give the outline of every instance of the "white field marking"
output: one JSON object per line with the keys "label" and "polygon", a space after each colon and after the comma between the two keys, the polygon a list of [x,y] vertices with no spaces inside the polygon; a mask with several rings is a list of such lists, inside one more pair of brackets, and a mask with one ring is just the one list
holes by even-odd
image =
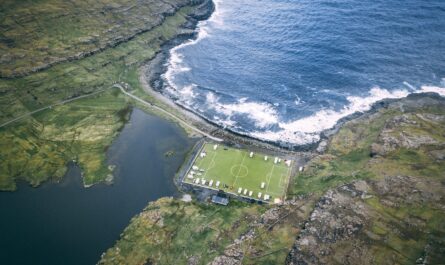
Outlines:
{"label": "white field marking", "polygon": [[[187,174],[189,174],[192,169],[193,166],[196,165],[197,161],[198,155],[204,148],[205,144],[202,145],[204,146],[201,146],[197,154],[194,158],[192,162],[190,167],[186,173]],[[184,177],[183,180],[184,182]]]}
{"label": "white field marking", "polygon": [[270,172],[270,174],[267,185],[266,190],[267,193],[269,191],[269,187],[270,181],[272,177],[275,166],[275,165],[274,163]]}
{"label": "white field marking", "polygon": [[[241,167],[243,164],[245,158],[247,154],[248,153],[245,153],[242,160],[240,165],[240,169],[238,171],[237,175],[235,176],[235,180],[232,186],[234,187],[237,181],[239,173],[240,173]],[[247,176],[249,171],[247,167],[246,166],[247,170]]]}
{"label": "white field marking", "polygon": [[286,168],[286,173],[288,174],[284,174],[280,173],[280,178],[279,187],[283,188],[285,186],[286,178],[286,177],[289,173],[289,168]]}
{"label": "white field marking", "polygon": [[[272,195],[272,194],[276,196],[280,196],[283,194],[278,194],[274,192],[270,192],[269,189],[269,185],[273,175],[273,172],[276,166],[278,168],[283,168],[285,167],[278,164],[273,164],[272,168],[270,172],[267,186],[266,191],[267,192]],[[278,187],[283,189],[284,190],[286,186],[283,187],[282,184],[281,186],[283,174],[280,174],[279,184]],[[286,170],[288,171],[291,169],[287,167],[286,166]]]}
{"label": "white field marking", "polygon": [[207,168],[205,171],[204,177],[206,177],[208,172],[209,172],[209,169],[212,168],[215,163],[215,161],[214,160],[217,154],[217,152],[213,152],[213,155],[208,167]]}
{"label": "white field marking", "polygon": [[290,178],[291,168],[290,166],[287,170],[287,174],[284,176],[285,178],[284,184],[286,184],[282,187],[283,191],[283,195],[286,196],[286,189],[288,185]]}

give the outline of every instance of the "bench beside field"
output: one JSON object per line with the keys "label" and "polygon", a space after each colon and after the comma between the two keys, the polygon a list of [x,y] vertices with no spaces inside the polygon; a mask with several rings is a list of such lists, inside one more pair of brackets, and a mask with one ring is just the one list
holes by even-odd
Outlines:
{"label": "bench beside field", "polygon": [[294,166],[294,161],[275,156],[258,153],[247,150],[228,147],[219,144],[209,143],[205,143],[195,157],[190,167],[183,178],[183,182],[188,184],[205,188],[224,192],[232,195],[264,202],[279,203],[285,200],[286,193],[291,173]]}

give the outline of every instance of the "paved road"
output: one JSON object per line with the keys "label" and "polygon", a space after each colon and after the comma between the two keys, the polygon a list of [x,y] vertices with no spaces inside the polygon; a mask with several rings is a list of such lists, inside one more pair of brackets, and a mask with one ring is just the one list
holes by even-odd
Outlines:
{"label": "paved road", "polygon": [[200,134],[205,136],[210,139],[218,142],[222,142],[224,140],[211,135],[189,124],[180,118],[164,109],[146,101],[126,91],[125,90],[121,85],[117,84],[113,85],[118,88],[126,95],[132,98],[145,105],[160,111],[168,115],[173,118],[179,122],[183,125],[191,129]]}
{"label": "paved road", "polygon": [[1,128],[9,124],[19,120],[25,117],[29,116],[47,109],[49,109],[55,106],[60,105],[74,101],[80,99],[92,96],[102,92],[106,90],[107,89],[103,89],[89,94],[83,95],[73,98],[61,101],[57,103],[38,109],[24,114],[19,116],[0,125],[0,129]]}

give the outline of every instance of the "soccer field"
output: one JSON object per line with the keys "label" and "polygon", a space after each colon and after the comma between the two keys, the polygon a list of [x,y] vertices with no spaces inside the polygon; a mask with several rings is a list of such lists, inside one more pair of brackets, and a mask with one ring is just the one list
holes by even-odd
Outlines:
{"label": "soccer field", "polygon": [[226,147],[218,144],[215,151],[215,144],[206,143],[198,153],[191,168],[186,174],[183,181],[190,184],[223,191],[244,197],[258,200],[276,202],[283,201],[288,184],[293,162],[277,157],[268,156],[266,161],[264,154],[254,153],[251,158],[251,151]]}

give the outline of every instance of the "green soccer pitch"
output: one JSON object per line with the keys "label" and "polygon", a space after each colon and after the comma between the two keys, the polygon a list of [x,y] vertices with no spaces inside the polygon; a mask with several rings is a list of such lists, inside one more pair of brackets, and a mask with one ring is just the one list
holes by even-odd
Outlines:
{"label": "green soccer pitch", "polygon": [[183,178],[183,182],[202,187],[219,190],[239,196],[264,201],[269,201],[273,203],[284,201],[284,199],[293,165],[293,161],[288,161],[280,157],[270,156],[265,160],[266,155],[254,152],[251,158],[251,151],[232,148],[220,145],[215,148],[216,144],[205,143],[194,159],[193,163],[189,170]]}

